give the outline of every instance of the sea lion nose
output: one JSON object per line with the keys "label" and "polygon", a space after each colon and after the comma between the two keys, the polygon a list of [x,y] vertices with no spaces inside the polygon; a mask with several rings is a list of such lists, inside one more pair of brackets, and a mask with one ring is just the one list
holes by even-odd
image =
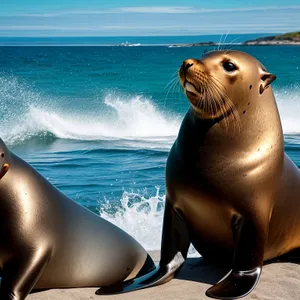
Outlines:
{"label": "sea lion nose", "polygon": [[185,72],[191,67],[193,66],[194,62],[194,60],[192,59],[188,59],[184,61],[183,64],[183,68]]}

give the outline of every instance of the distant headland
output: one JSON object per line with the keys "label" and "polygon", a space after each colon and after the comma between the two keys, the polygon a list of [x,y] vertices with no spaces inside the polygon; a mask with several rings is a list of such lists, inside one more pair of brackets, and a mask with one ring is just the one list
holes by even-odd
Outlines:
{"label": "distant headland", "polygon": [[243,45],[300,45],[300,32],[291,32],[293,33],[288,33],[280,35],[264,37],[253,40],[249,40],[243,43]]}
{"label": "distant headland", "polygon": [[[242,43],[236,43],[236,44],[245,46],[249,45],[300,45],[300,32],[291,32],[293,33],[288,33],[280,35],[275,36],[268,36],[246,41]],[[215,46],[228,45],[225,43],[218,43],[210,41],[210,42],[189,43],[181,44],[175,44],[169,45],[170,48],[177,47],[192,47],[211,46]],[[228,43],[229,45],[233,45],[233,43]]]}

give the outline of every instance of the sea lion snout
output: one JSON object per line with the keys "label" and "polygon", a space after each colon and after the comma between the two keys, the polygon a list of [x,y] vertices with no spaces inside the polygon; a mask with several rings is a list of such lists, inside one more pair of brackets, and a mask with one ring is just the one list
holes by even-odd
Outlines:
{"label": "sea lion snout", "polygon": [[218,80],[218,79],[211,75],[211,71],[209,69],[209,64],[203,59],[199,60],[190,58],[184,61],[179,71],[179,76],[180,82],[186,96],[190,102],[194,111],[202,117],[200,118],[209,119],[218,118],[232,112],[234,108],[226,93],[224,86]]}
{"label": "sea lion snout", "polygon": [[205,67],[204,65],[200,60],[192,58],[190,58],[185,60],[184,60],[179,71],[179,76],[180,78],[184,78],[186,76],[191,72],[192,73],[197,73],[198,70],[203,71],[201,70]]}
{"label": "sea lion snout", "polygon": [[1,180],[3,176],[8,172],[9,168],[9,164],[6,163],[4,164],[3,165],[0,172],[0,178]]}
{"label": "sea lion snout", "polygon": [[181,84],[187,95],[188,96],[192,97],[194,101],[199,100],[201,92],[201,85],[205,85],[206,81],[206,77],[205,72],[202,67],[204,67],[202,62],[196,59],[188,59],[183,62],[181,67],[178,73],[180,81]]}
{"label": "sea lion snout", "polygon": [[194,65],[196,60],[194,59],[188,59],[184,61],[183,62],[182,67],[185,72],[191,67]]}

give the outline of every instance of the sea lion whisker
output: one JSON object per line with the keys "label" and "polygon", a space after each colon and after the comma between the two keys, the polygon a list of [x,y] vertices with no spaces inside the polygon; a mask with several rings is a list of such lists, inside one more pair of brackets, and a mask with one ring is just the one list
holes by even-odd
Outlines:
{"label": "sea lion whisker", "polygon": [[173,94],[174,94],[176,90],[175,90],[177,85],[179,84],[179,78],[177,78],[179,77],[175,78],[171,81],[173,81],[171,85],[170,85],[167,93],[164,100],[164,108],[166,105],[167,99],[171,91],[173,90]]}
{"label": "sea lion whisker", "polygon": [[206,99],[208,98],[207,91],[207,87],[203,88],[203,97],[202,95],[203,109],[205,111],[209,111],[209,101]]}
{"label": "sea lion whisker", "polygon": [[[225,119],[228,119],[228,123],[231,119],[232,121],[234,133],[236,130],[240,131],[240,118],[238,113],[234,105],[228,96],[226,95],[224,99],[222,100],[224,104],[225,108],[225,111],[224,116],[229,117]],[[230,117],[231,115],[231,118],[229,118]]]}
{"label": "sea lion whisker", "polygon": [[240,119],[238,114],[234,105],[228,96],[226,92],[219,87],[220,86],[213,81],[215,80],[211,80],[212,84],[219,94],[220,104],[222,107],[222,102],[226,108],[224,116],[232,114],[234,127],[234,129],[237,124],[238,129],[240,129]]}
{"label": "sea lion whisker", "polygon": [[205,98],[204,96],[203,101],[205,104],[205,110],[206,112],[210,112],[211,110],[211,103],[209,99],[210,95],[209,97],[209,93],[206,86],[205,93]]}
{"label": "sea lion whisker", "polygon": [[231,44],[234,44],[232,43],[239,39],[238,37],[234,39],[229,43],[226,45],[230,47],[229,48],[225,49],[225,48],[223,49],[227,51],[224,53],[228,53],[230,51],[235,50],[229,46],[233,45]]}
{"label": "sea lion whisker", "polygon": [[[179,78],[176,78],[173,83],[172,88],[172,92],[175,93],[176,92],[176,88],[179,88],[177,87],[181,88],[181,87],[180,83]],[[177,91],[180,91],[180,89],[177,89]]]}
{"label": "sea lion whisker", "polygon": [[176,93],[180,93],[181,95],[182,87],[180,83],[179,79],[178,77],[177,82],[176,80],[173,86],[173,89],[172,94],[174,95]]}
{"label": "sea lion whisker", "polygon": [[212,119],[214,120],[218,110],[217,107],[214,97],[214,93],[212,89],[211,89],[209,85],[206,87],[208,87],[207,92],[208,90],[209,100],[211,104],[211,111]]}
{"label": "sea lion whisker", "polygon": [[164,108],[166,105],[167,99],[171,91],[174,86],[178,82],[178,78],[175,78],[171,80],[165,88],[166,89],[168,85],[168,92],[166,94],[164,101]]}
{"label": "sea lion whisker", "polygon": [[226,130],[229,127],[228,122],[228,118],[224,117],[226,116],[226,111],[222,102],[222,98],[219,93],[218,90],[217,91],[213,85],[211,87],[214,92],[214,99],[217,104],[217,108],[218,106],[221,112],[221,119],[224,120]]}
{"label": "sea lion whisker", "polygon": [[217,50],[215,47],[211,50],[207,51],[204,53],[202,53],[202,57],[203,57],[209,54],[209,53],[217,51]]}
{"label": "sea lion whisker", "polygon": [[200,93],[199,98],[196,104],[196,109],[199,109],[200,108],[201,110],[201,106],[203,106],[201,94]]}
{"label": "sea lion whisker", "polygon": [[166,89],[172,84],[173,84],[174,81],[178,80],[178,76],[177,76],[173,78],[168,82],[170,83],[166,84],[165,89]]}
{"label": "sea lion whisker", "polygon": [[168,88],[173,84],[176,79],[175,77],[174,79],[173,79],[170,81],[169,82],[165,87],[164,90],[170,89]]}
{"label": "sea lion whisker", "polygon": [[219,50],[223,50],[224,49],[226,40],[230,31],[228,30],[226,35],[224,39],[222,44],[223,46],[224,47]]}
{"label": "sea lion whisker", "polygon": [[221,111],[222,120],[223,118],[225,123],[225,127],[227,127],[227,119],[225,118],[224,120],[224,114],[224,110],[222,106],[219,102],[218,99],[221,97],[218,90],[216,89],[215,88],[213,83],[212,81],[210,85],[209,86],[210,91],[211,89],[212,94],[212,98],[215,104],[216,108],[215,116],[216,114],[217,116],[218,110],[222,110]]}
{"label": "sea lion whisker", "polygon": [[[211,75],[210,74],[210,79],[213,81],[217,81],[217,82],[221,87],[222,85],[222,87],[224,90],[225,93],[226,89],[226,88],[224,84],[217,78]],[[218,85],[217,86],[218,88]]]}
{"label": "sea lion whisker", "polygon": [[172,79],[174,77],[178,77],[178,72],[179,74],[180,69],[177,70],[173,73],[171,74],[169,78]]}
{"label": "sea lion whisker", "polygon": [[184,90],[180,83],[179,79],[178,82],[178,84],[174,87],[177,88],[177,92],[179,92],[182,97],[182,93],[180,93]]}
{"label": "sea lion whisker", "polygon": [[[214,81],[212,77],[211,84],[211,88],[215,91],[216,95],[215,97],[215,101],[217,101],[222,113],[223,117],[223,118],[225,121],[225,125],[228,129],[229,127],[229,119],[226,117],[228,116],[235,111],[234,106],[230,99],[227,95],[225,91],[222,91],[218,85]],[[236,115],[234,112],[233,116],[234,118],[233,117],[234,128],[237,120]]]}
{"label": "sea lion whisker", "polygon": [[223,33],[220,37],[218,44],[218,46],[217,50],[220,50],[220,47],[223,36]]}
{"label": "sea lion whisker", "polygon": [[207,100],[209,101],[210,105],[210,111],[209,111],[210,113],[213,117],[214,120],[214,116],[216,113],[216,109],[214,100],[214,96],[211,89],[210,88],[209,84],[207,84],[207,93],[208,95]]}

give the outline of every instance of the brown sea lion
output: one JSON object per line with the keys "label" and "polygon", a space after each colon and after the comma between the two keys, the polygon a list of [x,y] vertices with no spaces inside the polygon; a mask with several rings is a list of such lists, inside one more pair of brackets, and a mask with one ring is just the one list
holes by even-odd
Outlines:
{"label": "brown sea lion", "polygon": [[206,260],[229,265],[233,270],[223,279],[207,291],[208,296],[219,299],[237,299],[250,293],[259,280],[264,261],[278,257],[300,247],[300,172],[284,152],[283,134],[279,114],[270,84],[277,77],[267,72],[261,63],[248,54],[237,51],[215,51],[207,54],[201,59],[189,59],[184,62],[179,72],[180,82],[191,105],[182,123],[178,137],[173,146],[168,157],[166,173],[166,185],[167,189],[160,263],[156,270],[127,284],[122,291],[128,291],[161,284],[173,278],[185,261],[190,242]]}
{"label": "brown sea lion", "polygon": [[154,269],[154,265],[152,260],[140,244],[122,230],[66,197],[28,164],[8,150],[4,143],[0,138],[0,276],[2,280],[0,290],[0,300],[23,300],[32,289],[39,289],[79,287],[96,287],[105,286],[115,290],[126,279],[132,278],[139,273],[144,274]]}

